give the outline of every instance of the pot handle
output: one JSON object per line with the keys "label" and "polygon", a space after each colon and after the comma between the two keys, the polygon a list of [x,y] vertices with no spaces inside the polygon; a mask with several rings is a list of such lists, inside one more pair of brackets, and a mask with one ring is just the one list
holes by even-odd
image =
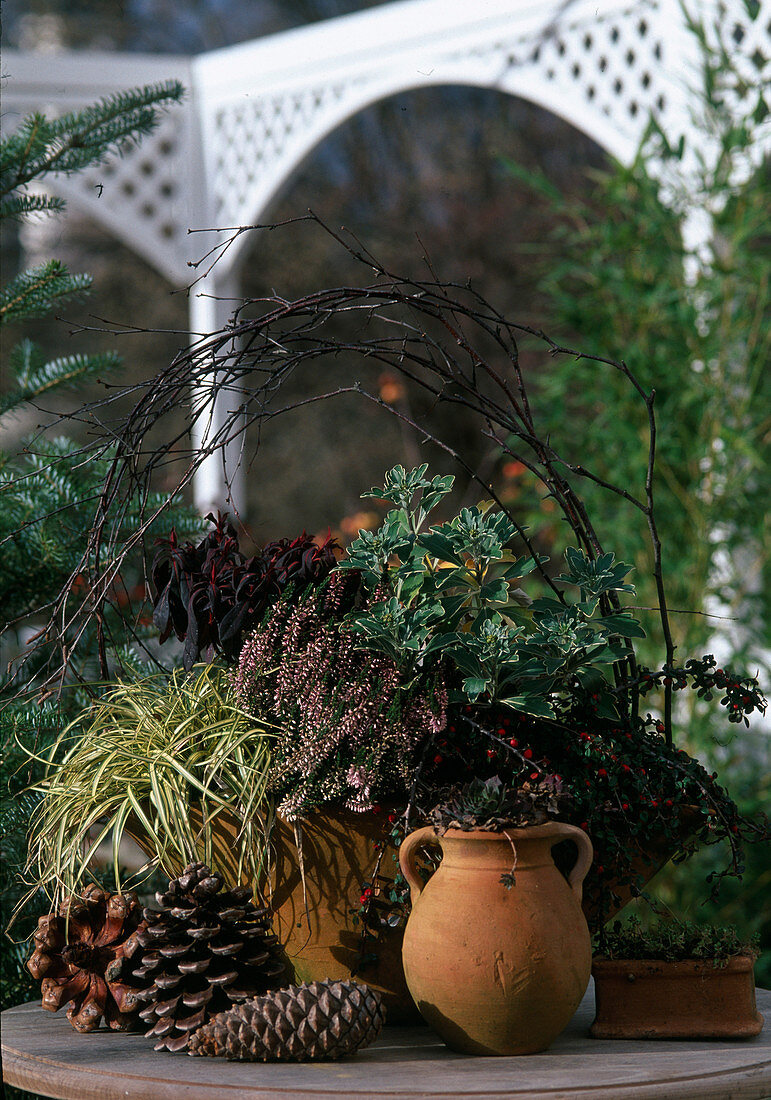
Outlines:
{"label": "pot handle", "polygon": [[442,847],[433,827],[429,826],[416,830],[408,835],[402,843],[399,850],[399,861],[402,872],[410,887],[411,901],[413,906],[423,889],[424,884],[417,871],[414,861],[414,856],[419,848],[430,845]]}
{"label": "pot handle", "polygon": [[578,851],[578,858],[568,877],[568,882],[579,903],[582,902],[583,881],[590,868],[594,855],[593,845],[588,835],[581,829],[570,824],[557,822],[551,825],[552,846],[562,840],[569,839],[576,844]]}

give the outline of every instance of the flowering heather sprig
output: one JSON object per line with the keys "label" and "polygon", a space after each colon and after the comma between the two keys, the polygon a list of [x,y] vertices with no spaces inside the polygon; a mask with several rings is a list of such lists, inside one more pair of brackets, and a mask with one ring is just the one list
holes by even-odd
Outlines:
{"label": "flowering heather sprig", "polygon": [[282,729],[274,749],[269,785],[280,799],[279,812],[290,818],[323,802],[342,801],[346,807],[360,812],[370,809],[377,798],[408,790],[422,745],[446,725],[447,689],[441,677],[434,675],[405,689],[399,668],[387,656],[362,650],[337,614],[345,604],[349,575],[333,573],[326,585],[291,605],[279,601],[262,626],[247,639],[232,681],[238,703],[256,713],[267,715]]}

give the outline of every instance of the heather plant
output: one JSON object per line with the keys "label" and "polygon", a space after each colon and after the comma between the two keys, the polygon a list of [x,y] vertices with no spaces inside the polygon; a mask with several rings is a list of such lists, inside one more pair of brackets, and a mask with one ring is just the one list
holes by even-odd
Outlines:
{"label": "heather plant", "polygon": [[273,750],[267,789],[278,803],[278,812],[291,819],[320,804],[336,801],[356,811],[369,810],[378,799],[393,795],[404,796],[413,782],[421,751],[446,725],[447,691],[441,671],[407,679],[389,655],[364,650],[347,628],[342,613],[359,581],[355,574],[335,572],[321,589],[309,592],[296,601],[279,600],[262,625],[247,638],[232,680],[239,705],[280,727]]}

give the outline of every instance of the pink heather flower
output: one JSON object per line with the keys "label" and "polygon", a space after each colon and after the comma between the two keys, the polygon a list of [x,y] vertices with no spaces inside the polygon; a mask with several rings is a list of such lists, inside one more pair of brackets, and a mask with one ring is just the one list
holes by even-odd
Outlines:
{"label": "pink heather flower", "polygon": [[291,818],[319,803],[338,800],[358,811],[370,808],[374,796],[408,789],[425,737],[440,732],[446,725],[447,691],[443,682],[426,679],[420,690],[402,688],[398,667],[384,655],[357,648],[358,643],[341,622],[338,614],[347,579],[343,574],[333,574],[324,589],[307,594],[296,606],[284,601],[274,606],[265,623],[248,638],[231,681],[240,705],[272,721],[280,730],[274,749],[269,785],[280,797],[279,813]]}
{"label": "pink heather flower", "polygon": [[369,785],[367,773],[364,767],[360,765],[352,765],[348,770],[346,777],[347,781],[355,790],[360,791],[366,796],[369,794]]}

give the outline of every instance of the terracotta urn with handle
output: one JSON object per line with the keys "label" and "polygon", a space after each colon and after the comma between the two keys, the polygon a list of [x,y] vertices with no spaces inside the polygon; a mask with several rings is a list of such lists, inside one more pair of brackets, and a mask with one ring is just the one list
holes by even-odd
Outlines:
{"label": "terracotta urn with handle", "polygon": [[[553,822],[530,827],[493,831],[449,829],[440,836],[429,826],[407,836],[400,849],[400,864],[412,893],[412,911],[404,934],[403,961],[407,985],[423,1017],[453,1051],[484,1055],[530,1054],[546,1049],[568,1023],[587,989],[591,967],[591,939],[581,905],[582,883],[593,857],[592,844],[584,832],[568,824]],[[552,846],[567,838],[577,845],[579,856],[568,880],[557,870],[551,855]],[[441,864],[425,884],[415,861],[421,847],[438,846],[443,854]],[[514,884],[507,887],[500,878],[513,870]]]}

